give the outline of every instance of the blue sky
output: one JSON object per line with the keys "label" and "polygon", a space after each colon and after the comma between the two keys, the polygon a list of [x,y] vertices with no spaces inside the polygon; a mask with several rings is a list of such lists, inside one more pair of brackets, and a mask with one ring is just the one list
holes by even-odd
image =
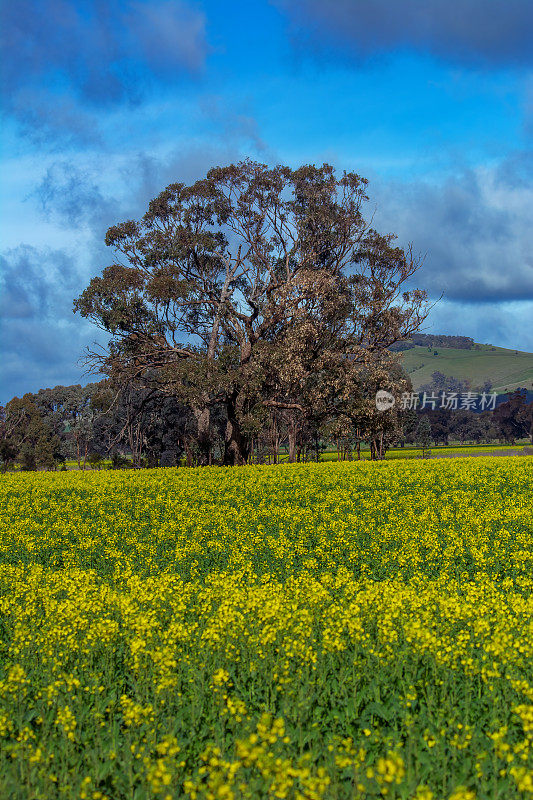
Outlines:
{"label": "blue sky", "polygon": [[150,198],[172,181],[200,178],[212,165],[230,163],[247,156],[272,164],[332,163],[340,169],[352,169],[370,180],[370,211],[379,230],[392,231],[426,257],[416,283],[440,299],[428,319],[427,331],[473,336],[478,341],[533,351],[532,145],[533,127],[533,8],[528,0],[462,0],[460,5],[437,0],[258,0],[254,3],[174,0],[24,0],[3,6],[1,243],[0,262],[1,363],[0,402],[38,388],[87,380],[77,361],[99,332],[72,313],[72,300],[113,257],[102,242],[108,226],[142,214]]}

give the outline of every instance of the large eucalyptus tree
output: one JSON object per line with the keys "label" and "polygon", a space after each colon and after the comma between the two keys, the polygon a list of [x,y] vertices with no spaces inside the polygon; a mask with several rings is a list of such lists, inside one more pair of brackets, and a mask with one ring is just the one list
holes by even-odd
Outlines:
{"label": "large eucalyptus tree", "polygon": [[418,329],[428,310],[425,292],[406,288],[420,262],[411,253],[394,246],[394,236],[378,234],[362,216],[368,182],[353,172],[337,176],[331,165],[273,168],[247,160],[234,166],[211,168],[206,177],[191,186],[174,182],[152,201],[142,219],[118,224],[107,231],[106,243],[115,250],[116,259],[97,276],[74,303],[75,309],[112,335],[106,352],[89,354],[100,370],[120,381],[158,387],[191,406],[197,419],[199,444],[207,463],[210,445],[210,407],[222,402],[227,416],[224,464],[244,464],[249,456],[251,430],[261,422],[261,409],[275,407],[322,414],[353,410],[362,381],[370,381],[378,374],[389,374],[389,345]]}

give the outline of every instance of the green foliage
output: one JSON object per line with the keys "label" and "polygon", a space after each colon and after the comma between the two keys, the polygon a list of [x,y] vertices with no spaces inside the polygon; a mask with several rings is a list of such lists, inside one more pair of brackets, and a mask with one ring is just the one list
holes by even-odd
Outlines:
{"label": "green foliage", "polygon": [[34,401],[34,395],[27,394],[22,398],[13,398],[6,406],[0,426],[0,454],[2,458],[4,470],[18,462],[22,471],[31,471],[37,469],[54,469],[57,463],[62,460],[59,437],[55,434],[51,423],[40,411]]}

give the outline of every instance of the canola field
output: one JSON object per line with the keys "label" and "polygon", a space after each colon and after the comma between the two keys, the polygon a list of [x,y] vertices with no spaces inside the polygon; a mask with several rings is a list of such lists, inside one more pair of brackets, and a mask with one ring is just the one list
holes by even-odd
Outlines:
{"label": "canola field", "polygon": [[0,797],[18,800],[140,800],[282,798],[297,800],[371,798],[415,800],[509,800],[533,797],[533,459],[476,458],[433,462],[351,463],[110,472],[6,475],[0,478]]}

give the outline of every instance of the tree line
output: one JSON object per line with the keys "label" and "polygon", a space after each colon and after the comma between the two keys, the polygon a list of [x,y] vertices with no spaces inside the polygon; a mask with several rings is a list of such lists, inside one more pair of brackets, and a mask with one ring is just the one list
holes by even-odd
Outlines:
{"label": "tree line", "polygon": [[[48,388],[13,399],[0,409],[0,467],[3,471],[16,468],[27,470],[61,468],[69,460],[82,469],[100,467],[106,459],[112,468],[196,465],[204,464],[206,441],[198,442],[197,420],[193,409],[160,392],[149,389],[129,389],[118,393],[108,379],[86,385]],[[470,410],[426,409],[379,412],[369,404],[367,417],[360,416],[357,423],[337,417],[322,420],[303,417],[295,410],[270,408],[262,428],[256,431],[251,441],[248,463],[276,463],[283,458],[292,461],[319,460],[325,449],[335,450],[340,460],[383,457],[389,446],[417,445],[423,448],[449,444],[451,439],[463,443],[510,443],[528,437],[533,441],[533,402],[525,403],[525,391],[517,390],[494,410],[477,413]],[[227,419],[221,403],[212,407],[209,430],[210,464],[223,463]]]}

